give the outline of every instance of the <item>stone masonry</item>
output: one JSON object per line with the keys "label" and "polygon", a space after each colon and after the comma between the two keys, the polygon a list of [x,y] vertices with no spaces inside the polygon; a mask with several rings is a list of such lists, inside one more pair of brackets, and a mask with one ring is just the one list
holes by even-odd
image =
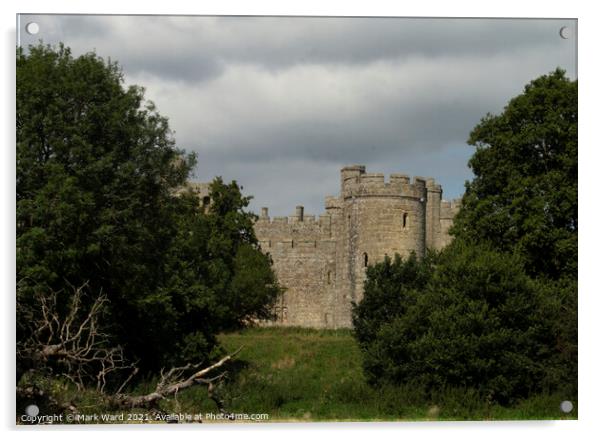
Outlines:
{"label": "stone masonry", "polygon": [[[324,328],[351,327],[351,303],[362,300],[366,266],[383,260],[386,255],[393,257],[397,253],[406,258],[413,250],[419,257],[423,257],[427,248],[440,249],[451,241],[448,230],[459,207],[459,202],[442,201],[442,188],[431,178],[414,177],[413,181],[405,174],[392,174],[386,183],[383,173],[366,173],[364,165],[345,166],[341,171],[341,187],[339,196],[328,196],[325,200],[325,212],[317,217],[305,214],[303,206],[297,206],[293,216],[270,218],[265,206],[255,226],[255,232],[263,251],[271,256],[279,282],[286,289],[275,309],[278,321],[269,323],[273,325]],[[196,184],[195,187],[204,204],[209,202],[207,184]]]}

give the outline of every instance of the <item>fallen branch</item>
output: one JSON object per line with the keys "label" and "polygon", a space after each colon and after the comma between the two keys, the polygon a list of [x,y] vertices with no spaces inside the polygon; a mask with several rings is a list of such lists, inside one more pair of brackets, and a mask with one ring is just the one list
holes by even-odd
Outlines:
{"label": "fallen branch", "polygon": [[243,345],[234,352],[222,358],[217,362],[205,368],[190,375],[187,379],[173,382],[169,381],[170,378],[176,377],[180,377],[185,370],[193,366],[188,366],[173,368],[160,380],[154,391],[146,395],[134,396],[120,393],[107,397],[107,402],[115,407],[124,408],[152,408],[160,401],[196,384],[207,384],[210,398],[214,400],[221,412],[223,409],[223,403],[214,395],[215,382],[220,381],[225,377],[225,372],[210,378],[206,378],[209,373],[222,366],[238,354],[242,350]]}

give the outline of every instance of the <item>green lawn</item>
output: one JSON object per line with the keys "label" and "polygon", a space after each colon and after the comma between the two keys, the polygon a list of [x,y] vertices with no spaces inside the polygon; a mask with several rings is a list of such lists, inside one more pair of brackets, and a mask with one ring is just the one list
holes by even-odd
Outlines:
{"label": "green lawn", "polygon": [[[236,413],[268,413],[271,421],[386,420],[478,420],[577,419],[577,407],[568,415],[560,412],[559,405],[564,398],[560,395],[541,395],[532,397],[510,408],[486,404],[469,392],[449,389],[432,402],[411,388],[388,388],[376,390],[368,386],[363,377],[360,352],[348,330],[316,330],[292,328],[252,328],[241,332],[222,334],[220,340],[227,351],[232,351],[244,344],[244,348],[228,368],[229,374],[227,383],[218,390],[225,402],[227,410]],[[175,402],[170,402],[168,408],[192,413],[215,411],[215,405],[207,399],[206,390],[200,386],[182,393]]]}

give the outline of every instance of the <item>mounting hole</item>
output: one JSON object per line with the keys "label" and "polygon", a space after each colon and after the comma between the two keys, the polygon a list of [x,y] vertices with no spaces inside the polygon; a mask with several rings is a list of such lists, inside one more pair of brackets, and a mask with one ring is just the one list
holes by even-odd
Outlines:
{"label": "mounting hole", "polygon": [[570,413],[573,409],[573,405],[571,401],[565,400],[566,401],[562,401],[560,405],[560,410],[565,413]]}
{"label": "mounting hole", "polygon": [[29,405],[25,408],[25,412],[27,416],[33,417],[37,416],[39,413],[39,407],[36,405],[31,404],[33,405]]}
{"label": "mounting hole", "polygon": [[29,22],[25,27],[26,32],[31,35],[33,35],[38,34],[39,30],[39,25],[35,22]]}
{"label": "mounting hole", "polygon": [[559,35],[564,39],[568,39],[572,37],[572,30],[570,27],[564,26],[562,27],[561,27],[559,31]]}

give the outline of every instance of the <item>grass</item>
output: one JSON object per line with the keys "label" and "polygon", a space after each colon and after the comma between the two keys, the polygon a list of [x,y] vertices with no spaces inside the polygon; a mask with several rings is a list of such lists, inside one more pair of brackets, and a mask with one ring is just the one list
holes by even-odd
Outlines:
{"label": "grass", "polygon": [[[568,398],[562,395],[535,395],[511,407],[487,404],[473,392],[460,389],[447,389],[433,399],[421,394],[419,390],[408,386],[374,389],[367,384],[363,376],[361,353],[349,330],[318,330],[294,328],[252,328],[239,332],[220,335],[220,341],[226,352],[232,352],[241,346],[245,346],[235,360],[227,365],[227,381],[215,391],[224,400],[226,411],[239,414],[268,414],[270,422],[358,421],[497,420],[542,420],[577,419],[577,403],[570,414],[563,414],[559,408],[561,401]],[[177,413],[196,414],[218,413],[215,403],[208,398],[206,386],[195,386],[170,399],[160,402],[160,409],[167,414]],[[66,380],[51,379],[39,384],[68,401],[75,401],[81,414],[107,413],[99,402],[99,395],[91,389],[80,393]],[[156,379],[148,378],[137,384],[132,394],[145,394],[154,390]],[[144,414],[146,410],[136,409],[130,413]],[[128,421],[126,412],[124,421],[112,421],[138,423],[136,419]],[[24,413],[24,407],[18,407],[18,413]]]}
{"label": "grass", "polygon": [[[218,390],[229,411],[236,413],[268,413],[270,421],[331,421],[404,420],[411,421],[434,420],[522,420],[545,419],[577,419],[577,407],[569,414],[561,413],[559,406],[563,395],[538,395],[520,402],[512,408],[486,403],[473,393],[457,389],[445,390],[434,403],[412,388],[394,387],[378,389],[371,388],[365,381],[362,372],[360,352],[349,330],[318,330],[295,328],[251,328],[241,332],[222,334],[220,340],[226,351],[233,351],[243,344],[244,349],[229,367],[228,382]],[[194,412],[215,411],[215,405],[207,400],[205,388],[194,388],[181,395],[178,402],[180,410]]]}

